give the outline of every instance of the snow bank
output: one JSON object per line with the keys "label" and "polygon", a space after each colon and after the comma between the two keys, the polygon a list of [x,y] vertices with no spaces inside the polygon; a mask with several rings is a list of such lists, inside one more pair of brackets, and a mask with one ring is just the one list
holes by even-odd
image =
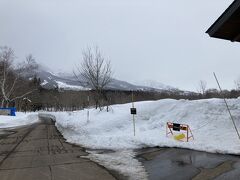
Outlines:
{"label": "snow bank", "polygon": [[[240,140],[239,140],[222,99],[194,100],[196,101],[164,99],[166,100],[142,102],[134,103],[137,109],[136,124],[136,137],[133,136],[132,116],[130,114],[130,110],[131,104],[117,105],[112,106],[111,112],[98,112],[100,110],[90,109],[90,121],[87,123],[87,110],[72,112],[60,112],[52,113],[56,118],[56,125],[68,142],[79,144],[92,149],[110,149],[114,150],[125,149],[129,149],[158,146],[165,147],[179,147],[217,153],[240,154]],[[172,122],[188,124],[192,130],[195,140],[190,142],[180,142],[171,138],[167,138],[165,134],[166,130],[166,122]],[[228,102],[232,113],[238,127],[240,128],[240,99],[229,99]]]}
{"label": "snow bank", "polygon": [[38,113],[26,113],[18,112],[17,111],[16,116],[0,116],[0,129],[12,128],[20,126],[22,126],[30,124],[37,122],[38,122],[39,118],[38,117]]}

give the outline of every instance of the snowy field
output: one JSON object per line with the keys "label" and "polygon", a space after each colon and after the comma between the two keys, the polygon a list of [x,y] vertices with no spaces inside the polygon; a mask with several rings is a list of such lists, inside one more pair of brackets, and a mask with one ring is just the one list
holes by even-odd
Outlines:
{"label": "snowy field", "polygon": [[16,127],[28,125],[39,121],[38,114],[39,113],[26,113],[18,112],[17,111],[16,116],[0,116],[0,130],[3,129],[10,128],[14,128]]}
{"label": "snowy field", "polygon": [[[137,109],[136,122],[136,136],[133,135],[133,127],[132,116],[130,113],[131,103],[127,104],[111,106],[111,111],[109,112],[90,109],[90,120],[87,119],[87,109],[81,111],[71,112],[41,112],[40,116],[50,116],[56,120],[56,125],[58,129],[63,135],[68,142],[80,145],[90,149],[96,149],[89,152],[88,158],[97,162],[110,169],[119,171],[132,179],[146,179],[147,175],[140,162],[135,159],[134,149],[159,146],[160,147],[179,147],[215,153],[232,154],[240,155],[240,140],[237,135],[223,100],[219,99],[195,100],[196,101],[165,99],[165,100],[138,102],[134,104]],[[184,124],[189,124],[195,138],[189,142],[185,142],[177,141],[170,137],[166,137],[166,122],[172,122]],[[2,128],[18,126],[36,122],[38,120],[36,112],[27,114],[22,113],[18,113],[16,117],[0,116],[0,129]],[[227,101],[234,119],[238,128],[240,129],[240,98],[236,99],[228,99]],[[106,150],[110,150],[105,153],[102,153]]]}

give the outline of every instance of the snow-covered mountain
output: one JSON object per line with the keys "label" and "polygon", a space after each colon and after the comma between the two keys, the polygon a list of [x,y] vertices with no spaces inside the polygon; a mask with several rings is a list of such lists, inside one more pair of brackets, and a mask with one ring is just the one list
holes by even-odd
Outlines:
{"label": "snow-covered mountain", "polygon": [[[36,72],[37,77],[41,79],[41,86],[48,89],[52,89],[57,87],[61,89],[68,90],[88,90],[91,88],[86,85],[86,84],[79,82],[77,78],[73,75],[66,73],[53,73],[49,71],[46,71],[42,69],[38,69]],[[135,90],[144,91],[173,91],[181,91],[177,89],[167,85],[165,85],[161,83],[155,83],[150,81],[147,83],[148,82],[143,82],[143,84],[139,84],[139,82],[137,85],[123,81],[115,79],[113,79],[111,83],[108,85],[106,89],[117,90],[131,91],[132,90],[137,91]]]}
{"label": "snow-covered mountain", "polygon": [[155,89],[164,90],[178,90],[177,88],[167,85],[157,81],[151,80],[146,80],[142,81],[138,81],[134,82],[135,85],[139,85],[149,87],[151,87]]}
{"label": "snow-covered mountain", "polygon": [[58,76],[58,75],[51,72],[42,70],[38,70],[36,73],[36,76],[41,79],[41,86],[48,89],[58,88],[66,90],[86,90],[90,89],[86,87],[79,83],[76,78],[73,77],[75,76],[70,77]]}

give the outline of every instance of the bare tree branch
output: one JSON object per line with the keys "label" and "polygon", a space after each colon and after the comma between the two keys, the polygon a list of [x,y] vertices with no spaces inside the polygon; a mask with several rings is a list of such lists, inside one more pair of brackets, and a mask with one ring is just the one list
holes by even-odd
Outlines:
{"label": "bare tree branch", "polygon": [[26,87],[22,88],[21,86],[23,82],[26,82],[23,77],[27,75],[26,74],[30,75],[37,68],[37,64],[34,59],[32,55],[27,56],[25,61],[17,66],[14,66],[14,61],[15,57],[14,52],[11,48],[5,47],[0,47],[0,97],[2,98],[1,102],[1,106],[5,106],[4,105],[8,106],[8,103],[15,100],[23,97],[33,92],[35,90],[29,90],[29,86],[27,89]]}
{"label": "bare tree branch", "polygon": [[32,93],[38,89],[33,89],[35,90],[32,90],[28,92],[25,93],[25,94],[12,98],[14,99],[12,99],[8,101],[13,101],[17,99],[20,99]]}
{"label": "bare tree branch", "polygon": [[88,48],[82,52],[83,58],[83,60],[80,67],[77,67],[77,72],[74,71],[74,74],[77,80],[81,83],[85,82],[86,83],[87,83],[89,87],[96,91],[97,95],[96,102],[96,107],[99,106],[100,97],[102,96],[102,92],[112,80],[112,70],[110,61],[105,59],[100,51],[98,47],[97,47],[93,50],[90,48]]}
{"label": "bare tree branch", "polygon": [[199,83],[199,93],[202,93],[200,94],[205,95],[207,86],[207,82],[202,80],[200,80]]}

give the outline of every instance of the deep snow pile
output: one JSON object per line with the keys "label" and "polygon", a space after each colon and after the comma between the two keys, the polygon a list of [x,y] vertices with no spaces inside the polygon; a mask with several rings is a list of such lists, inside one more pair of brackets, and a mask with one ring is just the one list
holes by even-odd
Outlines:
{"label": "deep snow pile", "polygon": [[[235,131],[232,123],[228,114],[223,99],[194,100],[196,101],[164,99],[164,100],[143,102],[134,103],[137,109],[136,124],[136,137],[133,136],[133,132],[132,117],[130,113],[131,104],[117,105],[112,106],[112,112],[98,112],[100,110],[90,109],[90,121],[87,123],[87,109],[85,110],[74,112],[65,112],[53,113],[56,118],[56,125],[68,142],[79,144],[92,149],[111,149],[115,150],[158,146],[177,147],[181,147],[204,151],[211,152],[240,154],[240,141]],[[180,142],[166,136],[166,122],[172,122],[188,124],[192,130],[195,140],[190,142]],[[229,99],[227,101],[237,125],[240,129],[240,99]]]}
{"label": "deep snow pile", "polygon": [[3,129],[8,128],[12,128],[20,126],[22,126],[34,123],[38,121],[38,113],[26,113],[26,114],[21,112],[17,112],[16,115],[17,116],[2,116],[1,114],[0,119],[0,130]]}

